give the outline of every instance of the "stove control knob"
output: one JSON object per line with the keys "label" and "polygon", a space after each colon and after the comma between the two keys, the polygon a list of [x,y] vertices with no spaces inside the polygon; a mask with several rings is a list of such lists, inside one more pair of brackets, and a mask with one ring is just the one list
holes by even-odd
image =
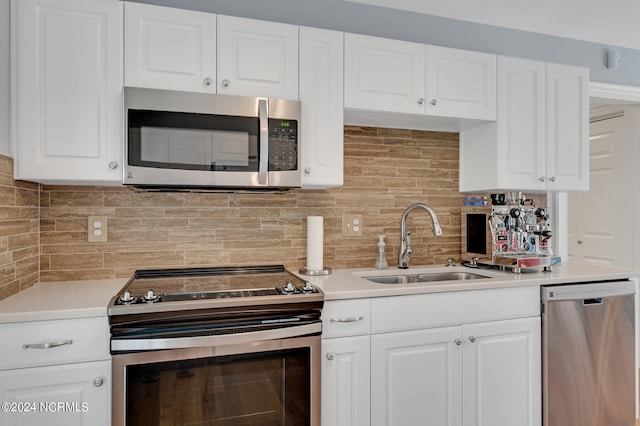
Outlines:
{"label": "stove control knob", "polygon": [[306,293],[313,292],[314,288],[313,287],[309,281],[306,281],[304,287],[301,288],[302,291]]}
{"label": "stove control knob", "polygon": [[285,288],[284,286],[283,291],[285,294],[289,294],[294,292],[296,290],[291,282],[287,282]]}
{"label": "stove control knob", "polygon": [[144,301],[149,303],[156,302],[159,298],[159,296],[155,295],[153,289],[149,289],[146,295],[143,297]]}
{"label": "stove control knob", "polygon": [[128,290],[126,290],[119,299],[121,303],[127,304],[135,302],[136,298],[132,296]]}

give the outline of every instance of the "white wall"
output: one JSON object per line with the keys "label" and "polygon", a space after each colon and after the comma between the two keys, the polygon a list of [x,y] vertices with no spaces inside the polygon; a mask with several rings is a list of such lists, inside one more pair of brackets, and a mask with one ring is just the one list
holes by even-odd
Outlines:
{"label": "white wall", "polygon": [[10,155],[10,111],[9,107],[10,99],[10,26],[10,10],[9,6],[10,0],[0,0],[0,154]]}

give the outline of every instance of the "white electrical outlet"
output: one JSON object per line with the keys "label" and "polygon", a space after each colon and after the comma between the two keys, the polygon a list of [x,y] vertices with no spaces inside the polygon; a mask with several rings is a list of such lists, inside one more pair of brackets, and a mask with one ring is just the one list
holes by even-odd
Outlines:
{"label": "white electrical outlet", "polygon": [[88,242],[107,242],[107,216],[88,216]]}
{"label": "white electrical outlet", "polygon": [[363,222],[362,215],[342,215],[342,236],[346,237],[353,236],[362,236]]}

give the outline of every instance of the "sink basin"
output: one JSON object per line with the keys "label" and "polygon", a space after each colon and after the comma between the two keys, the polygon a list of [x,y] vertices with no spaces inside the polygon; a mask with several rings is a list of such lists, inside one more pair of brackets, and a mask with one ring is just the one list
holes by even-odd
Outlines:
{"label": "sink basin", "polygon": [[476,279],[489,278],[486,276],[473,273],[463,272],[445,272],[443,273],[434,273],[420,274],[415,277],[420,281],[438,281],[461,280],[471,280]]}
{"label": "sink basin", "polygon": [[387,276],[383,276],[365,277],[367,280],[378,283],[385,284],[400,284],[421,282],[425,281],[420,279],[414,275],[389,275]]}
{"label": "sink basin", "polygon": [[469,280],[487,278],[487,276],[466,272],[435,272],[433,273],[426,273],[414,275],[395,275],[373,276],[364,276],[363,278],[373,282],[384,284],[401,284],[427,282],[449,281],[456,280]]}

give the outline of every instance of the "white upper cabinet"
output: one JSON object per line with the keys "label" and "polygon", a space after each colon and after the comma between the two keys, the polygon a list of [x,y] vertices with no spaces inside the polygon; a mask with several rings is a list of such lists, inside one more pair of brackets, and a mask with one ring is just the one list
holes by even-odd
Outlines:
{"label": "white upper cabinet", "polygon": [[217,59],[218,74],[217,89],[218,93],[225,94],[266,97],[298,100],[298,26],[226,16],[218,16]]}
{"label": "white upper cabinet", "polygon": [[345,41],[345,107],[349,108],[419,114],[424,113],[425,81],[425,49],[423,45],[407,42],[346,33]]}
{"label": "white upper cabinet", "polygon": [[116,0],[12,0],[12,13],[12,148],[15,161],[15,178],[43,182],[74,183],[78,182],[104,184],[122,182],[122,143],[123,41],[123,2]]}
{"label": "white upper cabinet", "polygon": [[125,2],[125,86],[152,88],[209,93],[216,93],[216,15],[212,14],[129,2]]}
{"label": "white upper cabinet", "polygon": [[588,69],[572,66],[553,64],[547,64],[547,94],[546,172],[544,176],[547,190],[564,190],[587,191],[589,187],[589,128],[589,105],[588,92],[589,76]]}
{"label": "white upper cabinet", "polygon": [[426,63],[426,113],[432,115],[490,120],[496,120],[496,55],[454,49],[436,46],[427,46]]}
{"label": "white upper cabinet", "polygon": [[300,62],[299,75],[302,127],[301,125],[302,187],[310,189],[324,188],[343,185],[343,33],[339,32],[305,27],[300,27]]}
{"label": "white upper cabinet", "polygon": [[503,191],[507,190],[542,191],[571,191],[588,189],[588,69],[552,64],[516,58],[498,57],[498,113],[496,122],[463,131],[460,136],[460,191]]}
{"label": "white upper cabinet", "polygon": [[455,131],[474,126],[496,119],[496,56],[488,54],[353,34],[345,34],[345,100],[346,116],[348,124],[375,125],[422,129]]}

